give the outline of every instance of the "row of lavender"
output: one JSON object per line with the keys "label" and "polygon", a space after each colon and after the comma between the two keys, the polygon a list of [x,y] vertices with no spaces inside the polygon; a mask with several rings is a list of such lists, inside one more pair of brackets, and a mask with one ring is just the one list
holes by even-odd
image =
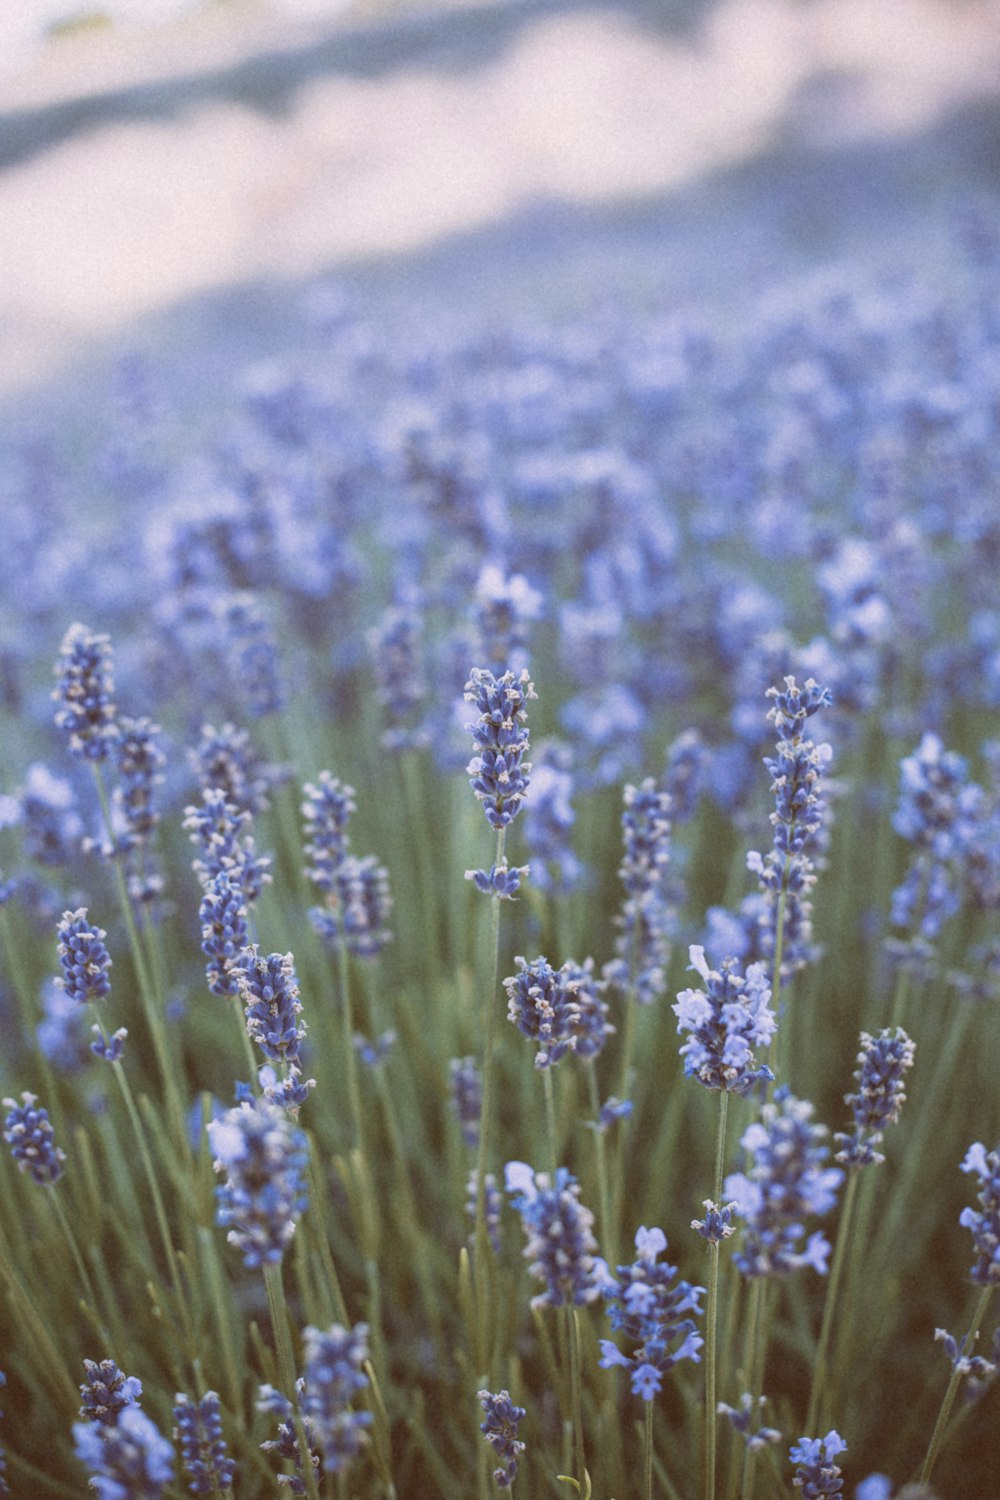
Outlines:
{"label": "row of lavender", "polygon": [[[993,1289],[1000,1279],[996,1030],[1000,848],[998,501],[991,461],[1000,404],[998,245],[973,224],[942,286],[841,279],[788,292],[737,338],[687,316],[601,310],[547,327],[385,331],[330,294],[310,305],[315,347],[295,364],[251,373],[239,412],[186,440],[150,370],[123,367],[123,406],[81,456],[39,441],[6,465],[12,629],[3,655],[4,724],[18,761],[1,802],[6,1120],[11,1214],[0,1228],[9,1479],[15,1493],[75,1494],[87,1472],[101,1496],[272,1492],[279,1473],[300,1493],[467,1494],[473,1483],[551,1493],[559,1473],[595,1495],[841,1493],[843,1465],[867,1500],[940,1472],[945,1494],[975,1492],[992,1469]],[[115,633],[117,690],[107,635],[76,625],[64,637],[54,717],[46,677],[69,613]],[[488,854],[462,772],[468,772],[496,842]],[[817,713],[835,748],[807,737]]]}

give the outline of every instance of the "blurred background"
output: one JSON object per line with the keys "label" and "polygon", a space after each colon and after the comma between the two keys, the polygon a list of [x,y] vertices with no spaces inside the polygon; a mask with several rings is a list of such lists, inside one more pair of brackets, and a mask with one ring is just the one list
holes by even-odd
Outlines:
{"label": "blurred background", "polygon": [[1000,175],[1000,9],[985,0],[545,0],[21,0],[0,8],[0,394],[8,421],[36,411],[39,395],[87,400],[108,352],[134,347],[217,382],[248,360],[283,346],[304,289],[317,282],[434,320],[441,308],[553,307],[607,295],[751,299],[783,277],[845,255],[911,263],[949,251],[955,205],[975,197],[992,213]]}

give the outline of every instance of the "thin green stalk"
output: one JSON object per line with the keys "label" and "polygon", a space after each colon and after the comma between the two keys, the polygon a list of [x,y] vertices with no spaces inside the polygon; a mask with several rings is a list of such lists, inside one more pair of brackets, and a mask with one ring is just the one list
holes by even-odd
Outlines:
{"label": "thin green stalk", "polygon": [[349,956],[343,938],[339,937],[336,944],[338,981],[340,990],[342,1029],[342,1041],[353,1142],[364,1155],[364,1126],[358,1079],[356,1053],[354,1043],[354,1025],[350,978]]}
{"label": "thin green stalk", "polygon": [[[49,1184],[47,1195],[69,1248],[86,1295],[93,1310],[95,1318],[100,1319],[97,1296],[90,1276],[84,1261],[71,1225],[57,1191],[56,1184]],[[106,1343],[110,1344],[110,1338],[105,1327],[99,1321],[99,1330]]]}
{"label": "thin green stalk", "polygon": [[544,1093],[547,1131],[549,1138],[550,1169],[554,1186],[558,1160],[556,1116],[552,1072],[551,1067],[543,1070]]}
{"label": "thin green stalk", "polygon": [[193,1352],[193,1338],[176,1255],[160,1188],[145,1133],[132,1093],[126,1072],[120,1060],[116,1060],[112,1065],[126,1108],[149,1188],[159,1232],[169,1269],[171,1282],[177,1301],[188,1349]]}
{"label": "thin green stalk", "polygon": [[[759,1348],[762,1341],[762,1306],[764,1287],[764,1277],[754,1277],[752,1286],[748,1312],[745,1366],[752,1399],[751,1421],[759,1410],[763,1381],[763,1361],[759,1359]],[[754,1485],[755,1450],[748,1445],[744,1450],[741,1490],[741,1500],[752,1500]]]}
{"label": "thin green stalk", "polygon": [[654,1451],[653,1434],[654,1401],[650,1399],[645,1401],[644,1448],[645,1463],[644,1468],[644,1486],[645,1500],[652,1500],[653,1491],[652,1487],[653,1477],[653,1455]]}
{"label": "thin green stalk", "polygon": [[[945,1436],[948,1422],[962,1376],[961,1368],[956,1364],[954,1368],[940,1408],[919,1478],[921,1483],[928,1484]],[[994,1289],[993,1284],[986,1284],[978,1301],[968,1333],[962,1347],[968,1353],[974,1348],[990,1297]]]}
{"label": "thin green stalk", "polygon": [[[500,896],[492,895],[491,902],[490,944],[491,959],[489,988],[486,995],[483,1031],[485,1038],[479,1142],[477,1158],[477,1185],[475,1227],[474,1261],[479,1347],[476,1357],[479,1370],[487,1380],[490,1374],[486,1368],[491,1345],[492,1311],[489,1284],[490,1251],[486,1222],[486,1177],[488,1170],[492,1128],[494,1067],[497,1023],[496,993],[499,971]],[[502,864],[505,830],[499,829],[497,835],[495,864]]]}
{"label": "thin green stalk", "polygon": [[[112,857],[112,861],[120,908],[125,922],[145,1017],[156,1055],[175,1144],[185,1160],[189,1159],[190,1149],[185,1126],[185,1114],[178,1087],[178,1069],[171,1054],[158,998],[146,964],[146,958],[137,926],[120,859]],[[94,777],[103,816],[109,839],[113,842],[114,836],[110,807],[100,764],[92,762]]]}
{"label": "thin green stalk", "polygon": [[[705,1373],[706,1378],[705,1445],[705,1500],[714,1500],[716,1488],[717,1452],[717,1337],[719,1244],[717,1240],[709,1243],[709,1279],[706,1324]],[[729,1094],[728,1090],[722,1088],[720,1095],[712,1201],[717,1209],[721,1204]]]}
{"label": "thin green stalk", "polygon": [[570,1384],[571,1406],[575,1459],[578,1481],[583,1492],[586,1479],[582,1409],[581,1362],[580,1352],[578,1315],[575,1306],[567,1305],[566,1311],[570,1360]]}
{"label": "thin green stalk", "polygon": [[586,1060],[586,1069],[590,1107],[595,1123],[593,1132],[595,1147],[595,1158],[600,1216],[600,1242],[606,1250],[608,1264],[612,1267],[617,1266],[617,1226],[612,1216],[605,1146],[604,1132],[597,1123],[600,1109],[600,1101],[595,1059],[591,1057]]}
{"label": "thin green stalk", "polygon": [[296,1395],[295,1365],[288,1319],[288,1313],[282,1278],[281,1261],[264,1266],[264,1277],[273,1331],[281,1391],[292,1404],[294,1425],[302,1457],[302,1474],[310,1500],[319,1500],[319,1488],[312,1462],[303,1420],[297,1406]]}
{"label": "thin green stalk", "polygon": [[824,1383],[827,1372],[829,1348],[838,1301],[838,1297],[857,1193],[860,1167],[849,1172],[825,1297],[821,1329],[813,1366],[813,1378],[805,1431],[810,1434],[818,1431],[817,1421],[824,1409]]}

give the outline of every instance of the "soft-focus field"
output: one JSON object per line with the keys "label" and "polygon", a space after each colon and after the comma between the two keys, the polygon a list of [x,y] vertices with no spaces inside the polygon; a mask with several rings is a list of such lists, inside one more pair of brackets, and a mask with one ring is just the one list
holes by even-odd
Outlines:
{"label": "soft-focus field", "polygon": [[[754,306],[724,281],[738,254],[655,268],[656,227],[630,218],[586,262],[561,256],[558,221],[531,299],[482,295],[457,251],[453,310],[442,259],[431,300],[400,277],[310,284],[266,362],[242,327],[219,358],[123,356],[111,391],[41,401],[3,443],[0,843],[0,1083],[6,1102],[0,1228],[1,1494],[109,1500],[202,1493],[267,1495],[488,1497],[498,1463],[522,1498],[589,1491],[597,1500],[838,1494],[885,1500],[927,1474],[939,1500],[992,1496],[1000,1463],[996,1286],[1000,1283],[1000,486],[1000,247],[993,191],[957,183],[919,252],[806,258],[745,213]],[[481,1391],[524,1410],[490,1449]],[[865,187],[841,206],[855,225],[874,210]]]}

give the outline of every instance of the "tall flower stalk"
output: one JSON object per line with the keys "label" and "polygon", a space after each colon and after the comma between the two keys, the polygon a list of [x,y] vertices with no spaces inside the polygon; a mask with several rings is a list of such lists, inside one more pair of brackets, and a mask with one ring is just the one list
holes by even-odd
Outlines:
{"label": "tall flower stalk", "polygon": [[491,904],[489,982],[482,1009],[484,1044],[482,1075],[482,1106],[477,1159],[474,1257],[478,1324],[477,1368],[488,1372],[492,1323],[486,1203],[492,1128],[497,1009],[496,997],[499,975],[500,903],[512,895],[504,853],[506,829],[518,814],[530,781],[530,763],[524,759],[529,747],[526,703],[536,696],[527,672],[507,672],[497,680],[488,669],[474,668],[465,687],[465,700],[474,705],[478,716],[467,725],[477,749],[467,768],[473,793],[481,803],[488,823],[496,832],[495,858],[491,871],[472,872],[478,888],[489,891]]}

